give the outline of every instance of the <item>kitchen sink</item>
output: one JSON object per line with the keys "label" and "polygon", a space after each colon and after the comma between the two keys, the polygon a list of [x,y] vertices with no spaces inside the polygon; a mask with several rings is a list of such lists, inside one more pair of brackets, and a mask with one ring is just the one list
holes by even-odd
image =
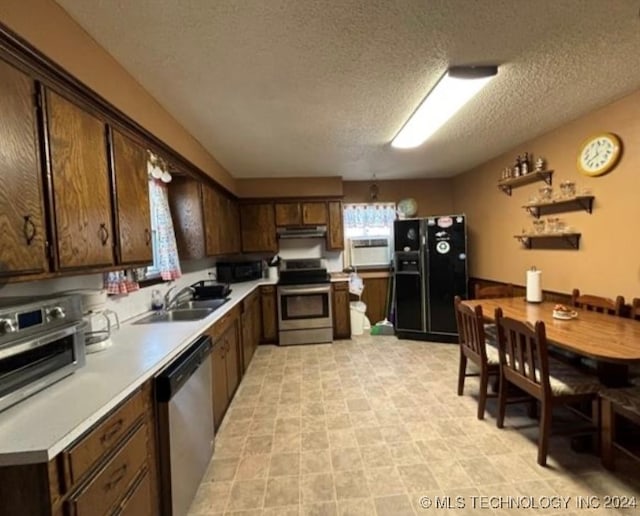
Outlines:
{"label": "kitchen sink", "polygon": [[155,312],[148,315],[135,322],[134,324],[145,324],[167,322],[177,322],[194,321],[202,319],[208,316],[214,311],[214,307],[200,308],[180,308],[168,311]]}
{"label": "kitchen sink", "polygon": [[200,309],[211,308],[214,310],[226,303],[230,299],[226,299],[195,300],[187,301],[177,304],[176,309],[180,310],[187,309],[191,310],[194,309]]}

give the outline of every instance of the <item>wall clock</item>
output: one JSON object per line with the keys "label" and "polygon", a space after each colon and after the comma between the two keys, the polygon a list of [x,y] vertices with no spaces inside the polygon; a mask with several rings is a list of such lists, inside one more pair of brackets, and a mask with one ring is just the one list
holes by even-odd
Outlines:
{"label": "wall clock", "polygon": [[614,168],[620,157],[622,147],[620,138],[614,134],[610,133],[602,133],[591,137],[584,141],[579,150],[577,161],[577,167],[580,172],[589,176],[598,176],[604,174]]}

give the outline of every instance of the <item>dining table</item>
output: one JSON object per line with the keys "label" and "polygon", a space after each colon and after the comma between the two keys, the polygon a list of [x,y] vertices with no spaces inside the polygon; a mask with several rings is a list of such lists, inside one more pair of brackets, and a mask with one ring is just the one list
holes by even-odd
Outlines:
{"label": "dining table", "polygon": [[629,385],[629,365],[640,364],[640,321],[578,308],[570,308],[575,312],[575,316],[569,319],[558,319],[554,317],[555,302],[529,303],[522,296],[510,298],[472,299],[463,301],[464,304],[473,308],[479,304],[482,308],[483,316],[489,321],[495,322],[495,309],[502,308],[503,316],[534,324],[538,321],[544,322],[548,343],[558,348],[595,361],[597,373],[600,382],[609,387],[617,387]]}

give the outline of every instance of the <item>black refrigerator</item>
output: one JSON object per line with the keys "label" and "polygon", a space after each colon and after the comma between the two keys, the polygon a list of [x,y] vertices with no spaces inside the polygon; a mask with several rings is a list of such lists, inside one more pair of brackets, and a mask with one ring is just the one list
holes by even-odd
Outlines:
{"label": "black refrigerator", "polygon": [[395,317],[396,334],[402,338],[448,342],[457,342],[457,330],[454,306],[454,296],[467,297],[467,253],[466,222],[464,214],[400,220],[394,221]]}

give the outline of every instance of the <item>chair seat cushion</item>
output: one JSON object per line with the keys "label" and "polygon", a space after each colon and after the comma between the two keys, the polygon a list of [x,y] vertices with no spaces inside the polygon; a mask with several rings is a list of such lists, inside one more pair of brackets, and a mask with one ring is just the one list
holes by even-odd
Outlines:
{"label": "chair seat cushion", "polygon": [[601,391],[601,397],[605,398],[627,410],[632,412],[640,417],[640,387],[636,386],[636,387],[623,388],[619,389],[605,389]]}
{"label": "chair seat cushion", "polygon": [[598,393],[602,387],[596,376],[586,374],[569,365],[554,359],[549,359],[549,381],[552,394],[557,396],[594,393]]}
{"label": "chair seat cushion", "polygon": [[491,342],[488,338],[485,343],[487,361],[488,365],[498,365],[500,361],[499,360],[499,353],[495,342]]}

